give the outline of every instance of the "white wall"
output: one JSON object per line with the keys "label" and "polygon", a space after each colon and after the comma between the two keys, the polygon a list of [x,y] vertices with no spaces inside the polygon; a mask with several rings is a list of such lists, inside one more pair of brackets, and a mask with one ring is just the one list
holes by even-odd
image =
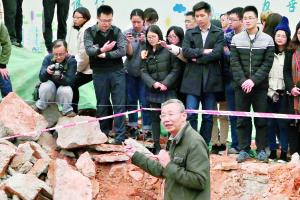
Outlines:
{"label": "white wall", "polygon": [[[87,7],[90,11],[93,17],[96,17],[96,9],[103,3],[112,6],[114,10],[114,19],[113,23],[121,28],[122,30],[127,28],[130,24],[129,17],[131,10],[135,8],[139,8],[144,9],[148,7],[153,7],[159,12],[159,20],[157,24],[161,27],[163,31],[166,31],[169,26],[176,25],[184,27],[184,12],[191,10],[193,5],[199,1],[185,0],[70,0],[70,14],[68,20],[69,27],[71,24],[72,19],[71,17],[74,9],[80,5]],[[293,35],[297,23],[300,19],[300,0],[254,0],[250,1],[242,0],[211,0],[206,2],[208,2],[212,5],[214,18],[218,18],[220,14],[226,12],[234,7],[252,5],[256,6],[260,12],[264,9],[268,8],[274,12],[277,12],[288,17],[290,21],[290,26]],[[24,24],[23,28],[24,36],[24,43],[25,47],[33,51],[44,51],[42,32],[42,0],[23,0],[23,6]],[[55,38],[56,36],[56,24],[54,18],[53,28]],[[288,6],[293,4],[293,2],[296,3],[294,8]]]}

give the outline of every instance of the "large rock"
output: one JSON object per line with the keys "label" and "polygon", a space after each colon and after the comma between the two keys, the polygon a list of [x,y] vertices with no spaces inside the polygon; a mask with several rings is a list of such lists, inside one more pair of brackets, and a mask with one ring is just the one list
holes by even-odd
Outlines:
{"label": "large rock", "polygon": [[[102,133],[100,129],[99,122],[97,121],[93,121],[95,122],[86,123],[71,127],[60,129],[57,130],[58,134],[57,143],[58,146],[65,149],[69,149],[86,146],[105,143],[107,140],[107,136],[103,133]],[[95,118],[84,116],[77,116],[72,118],[64,117],[60,118],[57,124],[57,126],[58,126],[75,123],[78,122],[86,121],[95,119]]]}
{"label": "large rock", "polygon": [[19,170],[23,165],[25,163],[28,161],[30,161],[32,157],[34,152],[32,148],[31,147],[29,142],[27,142],[19,145],[15,156],[12,161],[10,166],[14,169],[17,170]]}
{"label": "large rock", "polygon": [[85,176],[89,178],[91,178],[95,176],[96,174],[96,167],[89,153],[87,151],[80,156],[75,165],[76,165],[77,169]]}
{"label": "large rock", "polygon": [[54,164],[53,167],[53,172],[52,176],[54,176],[52,182],[53,180],[54,191],[53,200],[61,200],[65,199],[80,200],[91,200],[92,198],[92,185],[90,180],[79,172],[73,169],[69,166],[65,160],[57,159]]}
{"label": "large rock", "polygon": [[100,145],[95,145],[88,147],[90,148],[100,152],[124,152],[124,147],[120,145],[106,144],[98,144]]}
{"label": "large rock", "polygon": [[42,114],[45,118],[48,123],[48,127],[52,127],[55,126],[55,125],[59,119],[59,118],[63,116],[59,110],[58,111],[58,106],[55,104],[51,104],[44,110],[43,110]]}
{"label": "large rock", "polygon": [[48,168],[50,161],[49,159],[39,159],[34,165],[28,173],[29,174],[36,175],[34,176],[38,177],[43,173],[47,173]]}
{"label": "large rock", "polygon": [[17,149],[13,144],[8,141],[4,140],[0,140],[0,177],[2,177],[5,173],[12,158],[15,154]]}
{"label": "large rock", "polygon": [[53,135],[47,132],[44,132],[39,138],[38,143],[47,153],[48,155],[52,155],[52,154],[56,149],[57,147],[56,140]]}
{"label": "large rock", "polygon": [[30,142],[30,146],[33,150],[34,151],[33,156],[38,159],[50,159],[50,157],[48,155],[42,148],[38,143],[34,142]]}
{"label": "large rock", "polygon": [[6,180],[3,185],[4,190],[8,193],[16,195],[22,199],[25,200],[34,200],[38,198],[39,194],[42,194],[46,196],[51,197],[52,191],[52,189],[44,182],[33,175],[25,174],[15,174],[15,175]]}
{"label": "large rock", "polygon": [[36,112],[19,97],[15,93],[11,92],[3,99],[0,105],[0,121],[5,128],[0,128],[0,138],[8,135],[12,136],[20,134],[25,134],[26,137],[21,137],[25,139],[30,139],[37,140],[41,132],[37,131],[46,128],[48,124],[44,117]]}
{"label": "large rock", "polygon": [[93,154],[92,157],[96,162],[101,163],[108,163],[119,162],[126,161],[130,159],[125,153],[121,153],[113,152],[114,153],[104,154]]}

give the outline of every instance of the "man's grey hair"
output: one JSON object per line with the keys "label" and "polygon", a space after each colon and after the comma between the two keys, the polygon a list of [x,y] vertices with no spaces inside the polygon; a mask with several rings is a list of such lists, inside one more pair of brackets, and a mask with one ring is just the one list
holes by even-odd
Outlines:
{"label": "man's grey hair", "polygon": [[170,99],[161,104],[161,108],[169,104],[175,103],[176,104],[177,104],[180,109],[180,112],[184,112],[185,110],[185,106],[184,105],[180,100],[176,99]]}

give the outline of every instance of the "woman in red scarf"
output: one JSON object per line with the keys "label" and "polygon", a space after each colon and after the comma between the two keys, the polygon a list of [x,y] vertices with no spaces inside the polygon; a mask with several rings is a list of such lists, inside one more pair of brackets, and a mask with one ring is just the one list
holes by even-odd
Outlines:
{"label": "woman in red scarf", "polygon": [[[296,27],[296,31],[291,41],[290,46],[291,52],[285,60],[284,69],[284,79],[287,90],[290,92],[291,98],[291,102],[290,106],[291,108],[291,112],[295,114],[300,114],[300,21],[299,21]],[[289,132],[290,154],[296,153],[297,151],[300,156],[300,121],[294,120],[291,124]]]}

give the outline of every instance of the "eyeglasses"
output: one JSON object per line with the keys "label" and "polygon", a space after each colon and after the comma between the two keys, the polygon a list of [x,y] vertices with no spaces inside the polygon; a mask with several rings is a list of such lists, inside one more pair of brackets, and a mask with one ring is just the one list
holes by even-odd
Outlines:
{"label": "eyeglasses", "polygon": [[102,23],[111,23],[112,21],[112,19],[100,19],[98,20]]}
{"label": "eyeglasses", "polygon": [[52,54],[56,57],[63,57],[67,54],[65,53],[54,53]]}
{"label": "eyeglasses", "polygon": [[184,112],[178,112],[176,113],[165,113],[160,115],[160,119],[173,118],[173,117],[182,113]]}

